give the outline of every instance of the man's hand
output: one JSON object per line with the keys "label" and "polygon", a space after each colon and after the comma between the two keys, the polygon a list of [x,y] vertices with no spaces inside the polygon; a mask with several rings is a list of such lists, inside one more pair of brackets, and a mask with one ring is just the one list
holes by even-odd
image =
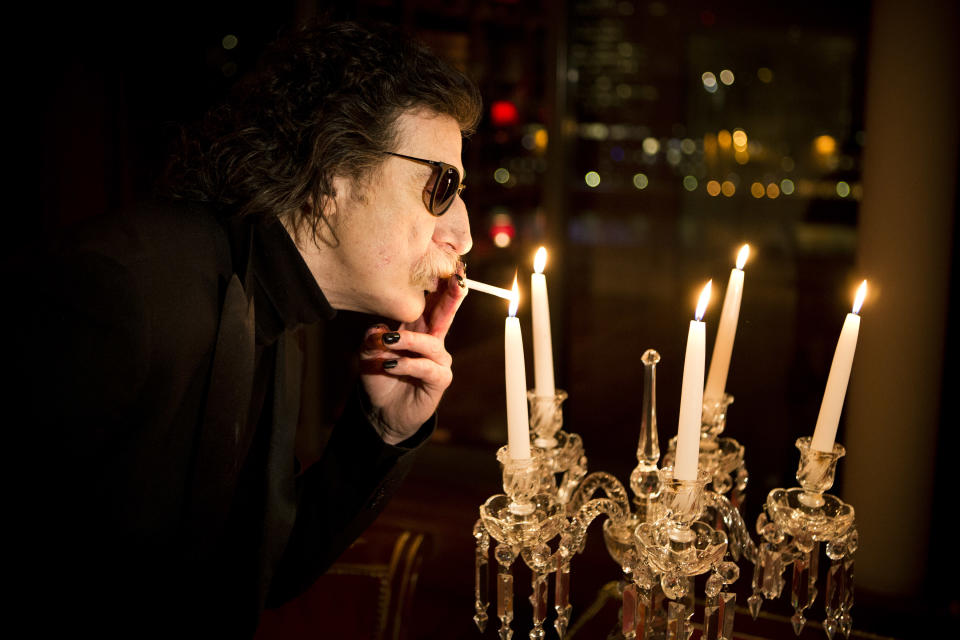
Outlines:
{"label": "man's hand", "polygon": [[467,290],[459,285],[456,276],[451,276],[434,292],[428,295],[423,315],[413,323],[403,323],[395,333],[384,325],[377,325],[367,331],[361,356],[361,380],[372,405],[375,426],[386,444],[396,444],[412,436],[435,411],[443,393],[452,381],[452,358],[444,346],[444,339]]}

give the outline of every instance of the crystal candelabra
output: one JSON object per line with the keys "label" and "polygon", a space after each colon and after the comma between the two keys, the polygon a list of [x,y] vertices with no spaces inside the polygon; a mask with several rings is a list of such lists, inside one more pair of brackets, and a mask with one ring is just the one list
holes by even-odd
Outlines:
{"label": "crystal candelabra", "polygon": [[748,599],[749,610],[755,619],[764,598],[771,599],[779,596],[784,586],[783,572],[792,563],[791,600],[795,613],[791,619],[795,633],[799,635],[806,621],[804,611],[812,605],[818,593],[816,584],[821,543],[825,543],[825,553],[832,562],[827,572],[824,630],[831,639],[839,632],[848,638],[852,624],[850,610],[853,604],[853,556],[858,546],[858,534],[855,527],[853,507],[824,492],[832,487],[838,460],[846,453],[842,445],[834,443],[832,451],[825,452],[810,448],[811,438],[803,437],[795,442],[801,454],[796,477],[801,486],[788,489],[777,488],[770,492],[757,522],[757,532],[762,539],[753,577],[753,593]]}
{"label": "crystal candelabra", "polygon": [[736,596],[729,588],[738,578],[741,557],[755,565],[748,608],[755,619],[764,598],[778,598],[784,586],[783,572],[792,564],[793,629],[799,635],[805,623],[804,611],[815,601],[818,559],[822,542],[832,563],[827,573],[825,630],[831,640],[838,631],[849,636],[853,598],[853,558],[858,541],[852,507],[823,492],[832,486],[838,459],[845,453],[838,443],[830,453],[810,449],[810,437],[796,441],[801,457],[797,475],[800,488],[771,490],[757,523],[760,545],[752,540],[740,514],[747,482],[743,446],[730,438],[720,438],[732,397],[726,394],[721,402],[705,403],[698,472],[696,480],[675,479],[671,465],[672,449],[661,467],[656,415],[656,350],[643,353],[644,376],[641,424],[636,466],[629,477],[632,501],[616,476],[600,471],[587,474],[587,460],[580,436],[562,430],[562,404],[568,395],[560,390],[550,399],[527,393],[530,404],[532,457],[524,460],[510,460],[505,446],[496,455],[502,466],[504,493],[491,496],[480,508],[480,517],[475,526],[476,551],[475,622],[482,632],[488,623],[489,558],[491,538],[497,543],[493,552],[497,563],[496,598],[500,639],[512,638],[514,587],[512,566],[518,557],[531,569],[532,639],[545,638],[549,576],[555,573],[555,629],[562,639],[571,620],[570,569],[572,558],[584,549],[588,527],[599,515],[607,515],[602,528],[606,549],[622,570],[619,631],[627,640],[686,640],[692,633],[694,576],[710,573],[704,584],[703,640],[731,639]]}

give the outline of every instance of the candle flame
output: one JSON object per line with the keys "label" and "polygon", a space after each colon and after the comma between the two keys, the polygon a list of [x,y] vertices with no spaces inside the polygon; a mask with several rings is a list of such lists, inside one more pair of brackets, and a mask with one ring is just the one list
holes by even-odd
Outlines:
{"label": "candle flame", "polygon": [[742,248],[739,251],[736,261],[736,269],[742,270],[748,258],[750,253],[750,249],[749,244],[744,244]]}
{"label": "candle flame", "polygon": [[534,264],[534,269],[537,274],[542,274],[545,267],[547,256],[547,251],[545,247],[541,246],[537,251],[535,255]]}
{"label": "candle flame", "polygon": [[511,317],[515,317],[518,309],[519,303],[519,294],[518,279],[516,273],[512,288],[512,295],[510,299],[509,314]]}
{"label": "candle flame", "polygon": [[865,279],[858,288],[856,294],[852,312],[855,314],[858,314],[861,308],[864,301],[866,295],[867,285],[867,280]]}
{"label": "candle flame", "polygon": [[712,284],[712,280],[707,282],[700,295],[696,309],[695,315],[696,321],[701,321],[705,313],[706,307],[710,299]]}

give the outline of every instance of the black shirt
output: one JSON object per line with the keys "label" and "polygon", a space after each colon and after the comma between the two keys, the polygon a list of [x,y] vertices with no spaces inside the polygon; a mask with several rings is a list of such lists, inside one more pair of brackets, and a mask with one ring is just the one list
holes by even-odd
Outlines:
{"label": "black shirt", "polygon": [[11,273],[16,311],[6,335],[15,336],[12,365],[19,378],[8,406],[16,427],[13,450],[21,454],[13,467],[16,483],[13,578],[24,603],[60,614],[36,617],[38,633],[65,629],[131,637],[208,632],[220,637],[251,636],[262,606],[286,601],[308,587],[373,520],[410,465],[413,450],[431,435],[434,419],[401,446],[386,446],[369,423],[358,388],[338,421],[321,459],[300,474],[294,454],[303,354],[295,332],[305,324],[330,321],[334,314],[284,228],[277,223],[225,221],[203,206],[181,203],[147,205],[129,217],[95,223],[76,233],[51,253],[38,253]]}

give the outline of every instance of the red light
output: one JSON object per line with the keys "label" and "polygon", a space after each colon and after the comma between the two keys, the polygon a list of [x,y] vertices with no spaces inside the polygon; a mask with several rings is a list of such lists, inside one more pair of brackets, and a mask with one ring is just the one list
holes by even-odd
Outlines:
{"label": "red light", "polygon": [[494,215],[491,223],[489,232],[491,238],[495,238],[499,234],[504,234],[512,239],[515,235],[516,231],[512,218],[509,213],[500,212]]}
{"label": "red light", "polygon": [[496,101],[491,104],[490,111],[491,120],[495,126],[507,126],[519,124],[519,113],[517,108],[511,101]]}

